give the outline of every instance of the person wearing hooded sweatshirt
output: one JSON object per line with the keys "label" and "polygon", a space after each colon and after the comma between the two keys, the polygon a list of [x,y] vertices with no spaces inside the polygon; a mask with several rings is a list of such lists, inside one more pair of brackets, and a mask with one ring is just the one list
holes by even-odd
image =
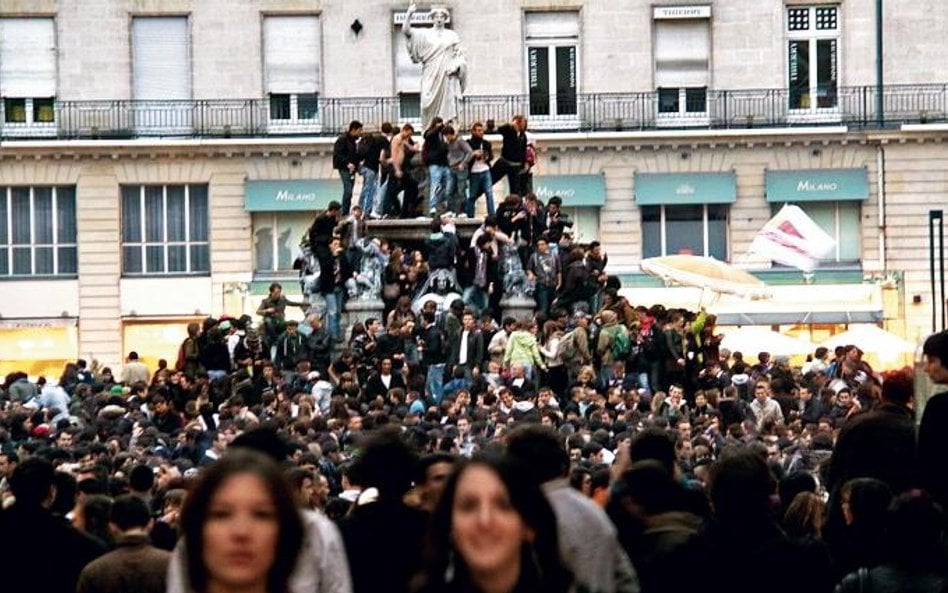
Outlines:
{"label": "person wearing hooded sweatshirt", "polygon": [[425,242],[425,245],[428,256],[429,269],[433,272],[439,269],[455,270],[456,256],[458,249],[458,240],[455,234],[443,232],[440,218],[435,218],[430,225],[431,233]]}
{"label": "person wearing hooded sweatshirt", "polygon": [[534,379],[534,366],[546,371],[546,366],[539,350],[539,345],[533,330],[537,326],[532,320],[518,322],[516,329],[509,335],[504,356],[504,366],[509,369],[512,364],[520,364],[524,366],[526,377]]}

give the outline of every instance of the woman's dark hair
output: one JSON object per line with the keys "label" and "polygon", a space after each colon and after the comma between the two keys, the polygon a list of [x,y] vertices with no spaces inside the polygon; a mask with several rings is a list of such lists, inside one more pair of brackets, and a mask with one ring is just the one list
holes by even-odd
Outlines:
{"label": "woman's dark hair", "polygon": [[889,522],[888,533],[892,559],[902,565],[938,566],[940,555],[940,543],[943,533],[943,517],[941,508],[925,491],[913,490],[900,495],[893,500],[889,510]]}
{"label": "woman's dark hair", "polygon": [[770,516],[770,497],[776,492],[776,481],[763,456],[753,450],[739,450],[725,451],[720,460],[712,466],[710,478],[710,498],[717,518],[726,523],[739,523],[756,522]]}
{"label": "woman's dark hair", "polygon": [[[465,584],[469,577],[463,558],[455,553],[451,537],[454,502],[459,480],[471,467],[483,467],[493,472],[502,482],[508,493],[511,505],[520,516],[525,526],[535,534],[532,544],[522,545],[522,556],[520,582],[530,584],[526,589],[555,593],[566,593],[573,581],[573,576],[562,562],[559,550],[556,518],[549,503],[537,484],[528,478],[522,465],[513,459],[495,454],[483,454],[461,464],[448,480],[438,505],[431,519],[426,549],[425,589],[430,590],[442,590],[447,585],[446,572],[453,556],[454,560],[454,580]],[[467,590],[463,585],[458,590]]]}
{"label": "woman's dark hair", "polygon": [[415,453],[402,437],[399,428],[384,428],[376,431],[359,445],[363,452],[356,457],[352,468],[353,474],[358,476],[357,481],[361,486],[377,488],[381,499],[397,500],[411,488],[412,473],[418,459]]}
{"label": "woman's dark hair", "polygon": [[522,464],[527,476],[538,484],[562,477],[566,475],[570,462],[569,457],[558,432],[550,427],[539,425],[522,425],[511,432],[507,438],[507,451],[509,455]]}
{"label": "woman's dark hair", "polygon": [[213,497],[225,482],[234,476],[248,474],[258,477],[264,483],[275,506],[279,528],[279,533],[274,563],[268,576],[268,592],[273,593],[285,593],[288,589],[288,581],[302,545],[303,525],[290,487],[287,483],[279,465],[266,455],[247,449],[239,449],[228,453],[218,461],[207,467],[186,498],[181,515],[181,529],[185,539],[188,577],[193,590],[199,593],[206,593],[208,584],[208,572],[203,560],[203,533]]}

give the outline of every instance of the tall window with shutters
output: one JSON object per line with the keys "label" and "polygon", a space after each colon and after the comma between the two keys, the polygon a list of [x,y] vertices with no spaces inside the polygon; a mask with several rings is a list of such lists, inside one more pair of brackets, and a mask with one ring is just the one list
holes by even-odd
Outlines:
{"label": "tall window with shutters", "polygon": [[263,23],[264,65],[265,88],[269,102],[269,116],[270,126],[287,131],[311,131],[318,124],[319,108],[320,52],[320,38],[319,17],[314,15],[295,15],[291,16],[265,16]]}
{"label": "tall window with shutters", "polygon": [[707,93],[710,81],[710,23],[708,18],[656,19],[654,23],[654,73],[657,96],[657,116],[659,125],[678,125],[692,123],[702,126],[707,118]]}
{"label": "tall window with shutters", "polygon": [[543,124],[544,120],[572,120],[578,116],[579,61],[579,13],[574,11],[557,11],[553,12],[529,12],[525,14],[525,37],[528,79],[527,84],[529,95],[529,113],[531,120]]}
{"label": "tall window with shutters", "polygon": [[163,16],[159,17],[145,16],[132,18],[132,33],[133,89],[135,124],[137,131],[142,134],[188,134],[192,128],[192,104],[191,65],[188,20],[185,16]]}
{"label": "tall window with shutters", "polygon": [[55,130],[56,68],[56,44],[54,18],[0,18],[0,95],[2,99],[2,122],[4,135],[21,136],[41,135]]}

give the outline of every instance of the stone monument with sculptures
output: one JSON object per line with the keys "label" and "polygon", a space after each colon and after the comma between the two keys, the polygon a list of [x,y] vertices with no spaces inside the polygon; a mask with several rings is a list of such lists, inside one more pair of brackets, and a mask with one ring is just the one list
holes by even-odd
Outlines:
{"label": "stone monument with sculptures", "polygon": [[429,29],[412,27],[412,16],[416,11],[416,5],[413,1],[407,11],[402,27],[402,32],[407,38],[407,48],[413,62],[422,64],[422,73],[420,93],[422,121],[423,127],[428,125],[434,117],[441,117],[445,122],[458,121],[460,105],[466,86],[467,67],[465,55],[457,33],[444,27],[449,15],[446,8],[438,6],[431,7],[430,13],[434,26]]}

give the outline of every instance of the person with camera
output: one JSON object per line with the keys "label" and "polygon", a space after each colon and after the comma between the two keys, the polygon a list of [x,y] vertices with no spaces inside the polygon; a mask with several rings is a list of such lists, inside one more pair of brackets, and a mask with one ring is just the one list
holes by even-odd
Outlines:
{"label": "person with camera", "polygon": [[464,212],[470,218],[474,218],[476,201],[482,193],[485,197],[488,216],[492,216],[496,213],[492,190],[491,165],[493,159],[492,144],[484,138],[484,125],[480,122],[475,122],[471,129],[471,137],[467,140],[468,144],[473,151],[470,166],[468,181],[468,196],[464,206]]}
{"label": "person with camera", "polygon": [[554,255],[558,255],[558,251],[561,240],[566,229],[572,228],[574,224],[570,217],[562,212],[562,199],[558,196],[553,196],[548,200],[545,211],[546,215],[546,220],[545,220],[550,249]]}

